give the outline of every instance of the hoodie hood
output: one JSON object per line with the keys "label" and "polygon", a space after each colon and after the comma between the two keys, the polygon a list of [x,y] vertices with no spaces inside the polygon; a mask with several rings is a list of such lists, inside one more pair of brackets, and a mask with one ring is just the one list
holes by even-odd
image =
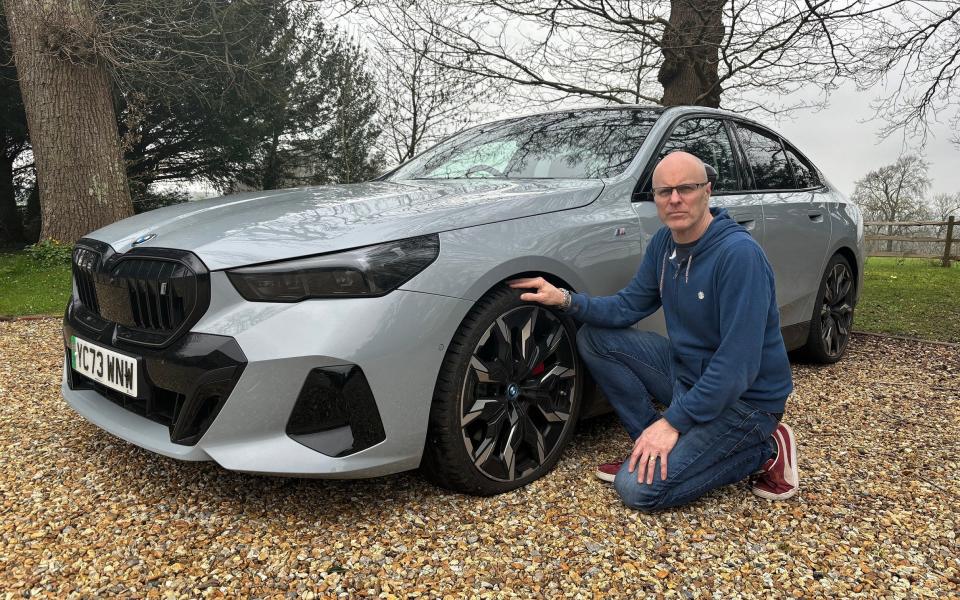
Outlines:
{"label": "hoodie hood", "polygon": [[541,180],[459,179],[443,180],[374,181],[366,183],[247,193],[175,205],[136,215],[93,232],[87,236],[110,244],[118,252],[126,252],[139,240],[139,246],[185,249],[194,252],[212,270],[216,270],[329,252],[579,207],[591,203],[604,187],[601,180]]}

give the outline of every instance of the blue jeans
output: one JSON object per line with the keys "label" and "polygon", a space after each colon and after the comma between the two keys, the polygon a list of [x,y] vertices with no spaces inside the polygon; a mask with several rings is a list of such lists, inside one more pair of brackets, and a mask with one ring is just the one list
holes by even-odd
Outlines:
{"label": "blue jeans", "polygon": [[[615,488],[626,506],[644,511],[658,510],[689,503],[712,489],[742,480],[758,470],[773,453],[772,435],[777,425],[777,416],[757,409],[739,398],[713,421],[696,425],[681,436],[668,456],[668,477],[661,480],[658,460],[652,485],[638,482],[638,471],[628,472],[629,461],[625,461],[616,477]],[[668,405],[687,390],[674,376],[671,346],[667,339],[660,335],[631,328],[606,328],[584,325],[577,335],[578,349],[588,368],[616,412],[631,438],[636,441],[644,429],[662,417],[652,402]]]}

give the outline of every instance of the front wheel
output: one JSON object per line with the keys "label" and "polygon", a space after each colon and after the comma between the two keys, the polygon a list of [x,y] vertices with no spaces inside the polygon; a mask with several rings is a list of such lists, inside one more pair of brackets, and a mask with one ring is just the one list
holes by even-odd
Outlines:
{"label": "front wheel", "polygon": [[849,261],[841,255],[836,254],[829,261],[822,278],[810,324],[809,336],[804,351],[811,360],[821,363],[834,363],[841,358],[847,346],[853,321],[853,316],[856,293],[856,284]]}
{"label": "front wheel", "polygon": [[553,468],[572,434],[580,411],[583,374],[575,343],[576,329],[571,319],[552,309],[519,300],[520,292],[500,286],[481,299],[464,320],[452,341],[443,362],[434,394],[428,434],[421,469],[427,478],[446,488],[477,495],[491,495],[516,489],[544,475]]}

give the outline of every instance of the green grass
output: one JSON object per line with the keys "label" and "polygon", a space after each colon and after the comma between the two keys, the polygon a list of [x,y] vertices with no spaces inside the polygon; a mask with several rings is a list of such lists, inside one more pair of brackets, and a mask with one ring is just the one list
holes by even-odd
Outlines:
{"label": "green grass", "polygon": [[[867,259],[863,293],[856,310],[855,330],[900,335],[943,341],[960,342],[960,264],[955,263],[950,269],[941,268],[938,261],[922,259],[873,258]],[[65,306],[71,289],[69,265],[43,266],[22,252],[14,253],[0,253],[0,316],[15,316],[39,314],[61,315]]]}
{"label": "green grass", "polygon": [[69,264],[50,266],[43,265],[23,252],[15,253],[0,253],[0,316],[15,316],[45,314],[52,315],[62,315],[71,291],[71,276]]}
{"label": "green grass", "polygon": [[864,289],[855,313],[854,330],[892,334],[951,342],[960,342],[960,264],[955,263],[949,268],[939,267],[940,261],[927,259],[905,259],[873,257],[867,259],[864,276]]}

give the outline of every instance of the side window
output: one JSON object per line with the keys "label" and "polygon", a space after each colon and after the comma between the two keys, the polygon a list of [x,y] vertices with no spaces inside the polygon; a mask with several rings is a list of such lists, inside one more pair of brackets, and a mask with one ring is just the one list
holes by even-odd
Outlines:
{"label": "side window", "polygon": [[671,152],[680,150],[693,154],[718,171],[718,177],[713,191],[740,190],[731,144],[722,120],[706,118],[697,118],[684,121],[676,126],[661,151],[658,160]]}
{"label": "side window", "polygon": [[742,148],[753,173],[754,189],[763,190],[788,189],[795,189],[793,175],[788,164],[784,150],[779,139],[748,126],[737,123],[737,130]]}
{"label": "side window", "polygon": [[817,187],[821,185],[815,169],[792,148],[785,142],[786,157],[792,167],[797,189],[807,189]]}

